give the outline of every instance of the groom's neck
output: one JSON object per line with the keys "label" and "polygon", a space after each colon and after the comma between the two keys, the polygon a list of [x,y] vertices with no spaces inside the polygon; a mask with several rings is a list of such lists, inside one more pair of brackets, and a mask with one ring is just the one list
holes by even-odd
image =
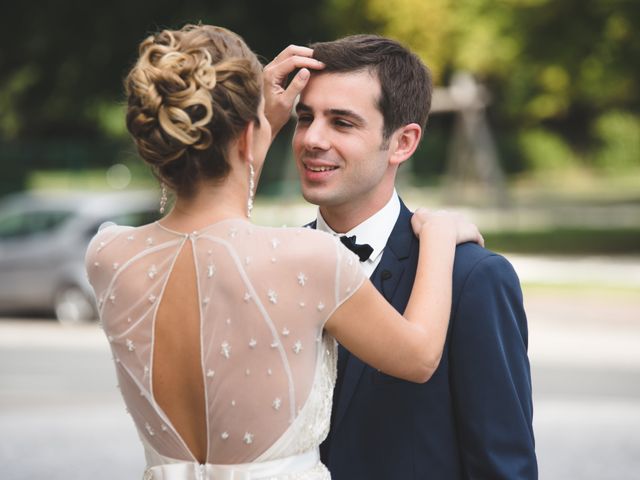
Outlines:
{"label": "groom's neck", "polygon": [[381,210],[390,200],[393,190],[384,196],[380,195],[363,202],[347,202],[341,205],[330,205],[332,206],[320,205],[319,208],[320,212],[325,222],[334,232],[342,234],[348,232],[362,223]]}

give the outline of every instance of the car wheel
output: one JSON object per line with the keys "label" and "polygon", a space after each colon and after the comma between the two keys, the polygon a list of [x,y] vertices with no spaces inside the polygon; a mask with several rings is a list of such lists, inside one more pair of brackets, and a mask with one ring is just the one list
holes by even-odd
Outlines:
{"label": "car wheel", "polygon": [[80,288],[76,286],[66,286],[60,290],[56,296],[54,306],[56,318],[61,324],[72,325],[82,324],[95,321],[96,319],[94,304]]}

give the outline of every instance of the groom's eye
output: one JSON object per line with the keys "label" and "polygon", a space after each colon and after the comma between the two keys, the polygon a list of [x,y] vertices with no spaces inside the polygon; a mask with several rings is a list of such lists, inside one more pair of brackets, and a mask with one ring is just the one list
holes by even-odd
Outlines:
{"label": "groom's eye", "polygon": [[335,126],[342,128],[350,128],[354,126],[353,123],[350,122],[343,119],[335,119],[333,123],[334,123]]}
{"label": "groom's eye", "polygon": [[307,124],[311,122],[312,120],[312,116],[310,115],[298,115],[297,119],[297,123],[300,124]]}

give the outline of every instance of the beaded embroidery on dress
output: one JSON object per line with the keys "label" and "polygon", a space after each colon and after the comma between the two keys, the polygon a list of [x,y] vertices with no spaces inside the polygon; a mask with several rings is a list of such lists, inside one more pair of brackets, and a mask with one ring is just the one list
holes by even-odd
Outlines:
{"label": "beaded embroidery on dress", "polygon": [[[316,458],[301,471],[278,471],[278,460],[310,458],[309,453],[316,450],[328,432],[336,365],[336,345],[334,339],[323,333],[324,324],[336,308],[356,291],[365,279],[356,257],[331,236],[318,231],[301,228],[280,229],[254,226],[244,219],[231,219],[219,222],[191,234],[173,232],[156,223],[137,228],[112,226],[102,229],[91,242],[86,257],[87,271],[98,301],[100,317],[112,350],[121,392],[144,445],[150,477],[161,465],[188,464],[193,473],[171,476],[168,471],[156,477],[167,479],[227,478],[218,473],[206,473],[226,466],[269,465],[269,478],[294,480],[330,478],[328,472]],[[199,465],[167,415],[155,400],[153,392],[153,344],[156,313],[173,266],[182,248],[192,248],[200,309],[201,363],[204,386],[207,428],[207,465]],[[238,476],[229,478],[264,478],[259,476]]]}

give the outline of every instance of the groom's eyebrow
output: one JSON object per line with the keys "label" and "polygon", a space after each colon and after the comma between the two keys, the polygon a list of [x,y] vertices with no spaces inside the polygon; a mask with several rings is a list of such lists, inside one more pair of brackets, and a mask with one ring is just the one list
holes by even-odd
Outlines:
{"label": "groom's eyebrow", "polygon": [[[328,115],[345,117],[349,118],[357,123],[364,125],[366,124],[366,120],[361,116],[352,110],[335,108],[332,108],[325,111],[324,113]],[[305,113],[312,113],[313,109],[309,106],[301,102],[298,102],[295,108],[296,114]]]}
{"label": "groom's eyebrow", "polygon": [[296,105],[295,108],[296,114],[299,114],[301,111],[307,113],[312,112],[312,108],[307,105],[299,101]]}
{"label": "groom's eyebrow", "polygon": [[345,117],[350,119],[356,123],[363,125],[365,125],[366,121],[363,117],[351,110],[343,109],[329,109],[328,112],[331,115],[336,116]]}

